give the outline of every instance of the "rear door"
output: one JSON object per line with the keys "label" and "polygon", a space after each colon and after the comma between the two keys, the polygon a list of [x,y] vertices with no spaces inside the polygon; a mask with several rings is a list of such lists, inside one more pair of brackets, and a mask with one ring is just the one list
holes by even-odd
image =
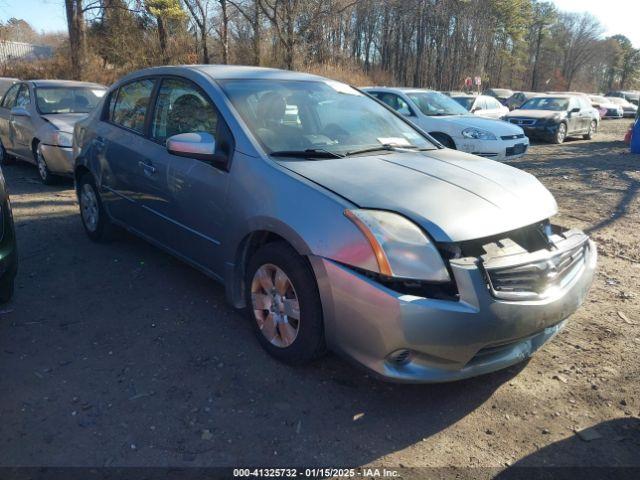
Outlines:
{"label": "rear door", "polygon": [[100,175],[104,203],[111,216],[131,228],[146,235],[153,233],[155,218],[140,207],[143,201],[162,201],[160,191],[154,192],[149,186],[149,177],[161,175],[159,171],[153,171],[144,165],[150,161],[146,153],[151,142],[146,136],[148,113],[157,80],[151,76],[131,81],[111,93],[107,103],[107,111],[103,112],[103,120],[97,127],[93,148],[101,170]]}
{"label": "rear door", "polygon": [[11,134],[11,110],[15,105],[16,101],[21,85],[22,84],[14,84],[5,94],[0,105],[0,139],[6,151],[14,154],[13,137]]}

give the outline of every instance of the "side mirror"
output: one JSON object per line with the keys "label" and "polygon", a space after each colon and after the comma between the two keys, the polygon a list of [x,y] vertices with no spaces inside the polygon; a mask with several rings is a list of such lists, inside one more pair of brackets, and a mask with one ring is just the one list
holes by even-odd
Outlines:
{"label": "side mirror", "polygon": [[575,107],[569,111],[571,112],[569,113],[578,113],[580,112],[580,108],[579,107]]}
{"label": "side mirror", "polygon": [[214,136],[205,132],[192,133],[185,133],[174,135],[168,138],[166,142],[166,147],[169,153],[174,155],[196,159],[211,163],[222,163],[226,161],[226,156],[218,154],[216,154],[216,142]]}
{"label": "side mirror", "polygon": [[29,112],[23,107],[13,107],[10,112],[12,116],[30,117],[31,116]]}
{"label": "side mirror", "polygon": [[472,108],[471,113],[475,113],[475,112],[483,110],[482,109],[482,107],[478,107],[480,106]]}

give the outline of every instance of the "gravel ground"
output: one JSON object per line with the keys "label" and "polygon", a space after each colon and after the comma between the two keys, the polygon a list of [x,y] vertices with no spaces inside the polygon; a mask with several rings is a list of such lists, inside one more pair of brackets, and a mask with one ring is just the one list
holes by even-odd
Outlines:
{"label": "gravel ground", "polygon": [[[600,245],[599,271],[587,301],[572,318],[567,328],[526,364],[480,378],[444,385],[398,385],[381,383],[338,357],[330,356],[302,369],[279,365],[260,348],[247,321],[225,303],[223,289],[193,269],[128,234],[107,246],[89,242],[82,229],[71,183],[48,187],[39,184],[35,168],[22,163],[4,168],[11,196],[19,243],[20,263],[15,299],[0,309],[0,465],[5,466],[297,466],[490,467],[494,470],[469,470],[474,478],[490,476],[512,465],[640,466],[640,200],[640,156],[629,154],[621,141],[629,121],[606,121],[595,141],[571,140],[561,146],[538,144],[513,165],[535,174],[555,194],[561,209],[556,223],[586,229]],[[425,471],[414,471],[407,476],[423,477]]]}

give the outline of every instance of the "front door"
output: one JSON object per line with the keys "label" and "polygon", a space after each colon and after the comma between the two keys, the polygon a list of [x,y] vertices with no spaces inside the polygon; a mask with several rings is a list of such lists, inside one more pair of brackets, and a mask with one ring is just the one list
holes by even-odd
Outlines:
{"label": "front door", "polygon": [[228,130],[213,103],[197,85],[187,79],[176,77],[168,77],[163,79],[159,88],[150,127],[150,137],[153,142],[148,151],[154,166],[163,174],[157,179],[163,192],[161,202],[154,201],[154,195],[145,196],[141,201],[143,207],[162,219],[162,237],[167,247],[214,274],[221,275],[220,243],[225,219],[224,204],[228,179],[227,171],[204,161],[170,154],[166,148],[166,140],[171,136],[183,133],[206,132],[212,134],[219,145]]}
{"label": "front door", "polygon": [[22,84],[16,99],[15,108],[19,108],[29,115],[20,115],[10,114],[10,135],[13,135],[12,144],[15,154],[20,156],[35,163],[31,143],[35,133],[34,122],[32,116],[37,114],[36,110],[31,108],[31,95],[27,84]]}

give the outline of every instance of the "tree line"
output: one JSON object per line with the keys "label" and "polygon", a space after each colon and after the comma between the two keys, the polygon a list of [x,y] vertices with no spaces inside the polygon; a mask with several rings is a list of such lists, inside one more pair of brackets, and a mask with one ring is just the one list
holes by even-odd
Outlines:
{"label": "tree line", "polygon": [[640,53],[623,34],[604,38],[602,25],[591,14],[561,12],[550,2],[535,0],[65,0],[68,28],[68,47],[60,49],[72,78],[108,81],[128,71],[159,64],[194,63],[250,64],[316,72],[354,83],[382,83],[450,90],[462,88],[466,77],[480,76],[484,86],[505,87],[521,90],[566,90],[597,91],[638,88],[640,84]]}

